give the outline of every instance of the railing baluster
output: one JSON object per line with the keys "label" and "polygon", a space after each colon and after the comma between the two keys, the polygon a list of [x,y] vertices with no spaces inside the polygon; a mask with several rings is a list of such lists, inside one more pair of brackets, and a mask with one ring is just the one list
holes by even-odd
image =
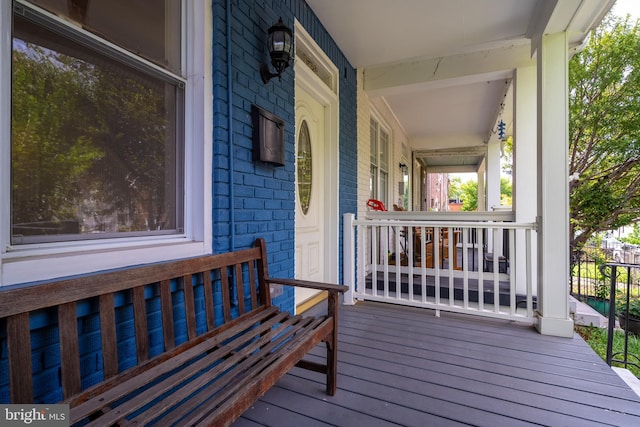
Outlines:
{"label": "railing baluster", "polygon": [[[526,242],[525,246],[526,250],[525,260],[526,266],[526,292],[527,308],[527,318],[533,318],[533,289],[532,266],[531,258],[532,256],[532,250],[531,246],[532,242],[532,234],[530,229],[526,229],[525,232],[526,238]],[[512,265],[516,265],[514,260],[512,260]]]}
{"label": "railing baluster", "polygon": [[440,264],[439,241],[439,227],[434,227],[433,232],[431,237],[433,256],[432,263],[434,267],[435,271],[435,278],[436,300],[436,304],[440,304],[440,287]]}
{"label": "railing baluster", "polygon": [[378,243],[379,239],[377,239],[379,231],[379,226],[375,225],[371,225],[371,257],[372,291],[372,295],[377,297],[378,271],[378,253],[380,248],[379,245],[383,242]]}
{"label": "railing baluster", "polygon": [[499,253],[496,252],[498,244],[499,230],[495,228],[491,231],[493,231],[493,287],[494,289],[493,294],[493,298],[494,312],[497,313],[500,311],[500,305],[499,272]]}
{"label": "railing baluster", "polygon": [[484,311],[484,271],[483,248],[484,244],[483,240],[483,229],[476,227],[477,248],[476,248],[478,263],[477,262],[478,270],[478,305],[480,311]]}
{"label": "railing baluster", "polygon": [[455,304],[455,293],[453,269],[454,260],[453,257],[453,238],[452,227],[445,228],[442,235],[443,245],[443,253],[445,249],[444,241],[445,239],[445,230],[446,232],[446,239],[447,243],[446,247],[448,259],[448,266],[449,288],[449,293],[450,303]]}
{"label": "railing baluster", "polygon": [[385,298],[389,298],[389,236],[390,228],[388,225],[383,227],[384,231],[383,248],[382,258],[384,274],[384,285],[383,294]]}
{"label": "railing baluster", "polygon": [[469,300],[469,272],[468,251],[467,244],[469,233],[468,234],[469,228],[464,227],[466,228],[462,228],[462,247],[461,245],[462,253],[462,258],[463,278],[464,284],[465,304],[465,308],[468,308]]}
{"label": "railing baluster", "polygon": [[414,270],[413,272],[414,264],[414,251],[413,244],[414,228],[410,226],[406,227],[405,242],[406,250],[407,254],[406,254],[408,269],[408,289],[409,301],[414,301],[414,291],[413,287],[414,281]]}
{"label": "railing baluster", "polygon": [[420,244],[420,255],[421,277],[421,282],[422,300],[423,304],[427,302],[427,261],[426,244],[426,240],[425,227],[421,225],[420,230],[420,234],[421,238],[419,242]]}
{"label": "railing baluster", "polygon": [[508,251],[508,256],[505,260],[505,268],[507,268],[509,272],[510,282],[510,314],[515,315],[517,310],[516,299],[516,294],[517,286],[516,280],[515,269],[512,263],[515,258],[515,229],[507,229],[509,246]]}
{"label": "railing baluster", "polygon": [[402,261],[402,254],[400,250],[401,245],[400,244],[401,235],[400,234],[401,227],[397,226],[393,227],[394,234],[393,234],[395,242],[394,249],[395,247],[395,269],[396,267],[395,276],[395,285],[396,299],[399,300],[401,299],[402,281],[401,273]]}

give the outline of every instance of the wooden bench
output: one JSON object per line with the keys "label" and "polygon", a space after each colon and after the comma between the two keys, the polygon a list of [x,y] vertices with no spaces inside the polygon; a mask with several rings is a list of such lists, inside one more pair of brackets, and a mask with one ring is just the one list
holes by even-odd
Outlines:
{"label": "wooden bench", "polygon": [[[254,248],[229,253],[105,272],[32,286],[0,291],[0,325],[5,322],[8,354],[10,394],[11,403],[55,403],[51,402],[34,402],[34,391],[49,386],[39,381],[32,364],[33,321],[39,316],[48,317],[58,333],[53,340],[60,359],[59,376],[63,402],[70,404],[71,424],[81,422],[95,426],[156,423],[160,425],[229,425],[295,365],[326,374],[326,393],[332,396],[336,392],[338,294],[348,289],[344,286],[269,277],[265,241],[258,239]],[[271,304],[270,288],[272,284],[299,286],[328,291],[328,315],[317,317],[292,316]],[[88,356],[82,329],[91,323],[100,325],[96,347]],[[302,360],[306,353],[322,342],[326,343],[326,364]],[[127,336],[136,349],[129,362],[119,345]],[[97,374],[86,370],[96,368],[100,379],[83,388],[88,376]]]}

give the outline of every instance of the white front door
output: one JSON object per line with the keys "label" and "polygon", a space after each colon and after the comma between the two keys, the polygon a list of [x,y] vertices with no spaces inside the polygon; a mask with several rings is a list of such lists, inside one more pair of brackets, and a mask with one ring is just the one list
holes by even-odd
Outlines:
{"label": "white front door", "polygon": [[[326,189],[324,172],[327,159],[324,151],[325,131],[325,107],[307,91],[297,85],[296,90],[296,195],[295,228],[296,232],[295,241],[295,272],[296,278],[306,280],[321,281],[325,280],[325,214],[324,202]],[[295,302],[297,306],[316,295],[316,291],[296,287]]]}

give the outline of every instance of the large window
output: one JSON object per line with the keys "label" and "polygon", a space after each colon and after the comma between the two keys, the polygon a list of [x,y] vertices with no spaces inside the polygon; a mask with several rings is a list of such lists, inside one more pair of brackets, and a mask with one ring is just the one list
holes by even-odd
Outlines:
{"label": "large window", "polygon": [[[11,191],[11,243],[15,245],[40,242],[183,232],[184,80],[170,70],[180,71],[180,2],[167,0],[107,0],[99,1],[33,0],[62,21],[20,4],[14,5],[12,54]],[[142,58],[148,59],[159,66],[155,68]],[[116,49],[109,41],[126,50]]]}
{"label": "large window", "polygon": [[389,202],[389,150],[390,140],[389,133],[376,119],[372,118],[370,120],[370,197],[381,201],[388,205]]}
{"label": "large window", "polygon": [[0,231],[0,285],[210,252],[210,196],[211,147],[211,107],[205,92],[211,93],[211,1],[207,0],[17,0],[0,3],[0,33],[12,33],[10,48],[0,44],[0,176],[1,180]]}

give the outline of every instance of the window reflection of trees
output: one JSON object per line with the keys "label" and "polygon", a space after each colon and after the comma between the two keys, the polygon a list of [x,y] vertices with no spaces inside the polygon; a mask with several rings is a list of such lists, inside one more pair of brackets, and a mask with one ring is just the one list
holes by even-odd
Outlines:
{"label": "window reflection of trees", "polygon": [[176,85],[140,72],[80,47],[58,36],[56,42],[61,48],[54,51],[27,40],[14,39],[12,97],[12,226],[14,235],[64,234],[75,233],[85,234],[102,233],[144,232],[179,228],[179,169],[181,145],[175,142],[179,133],[176,108],[182,92]]}

